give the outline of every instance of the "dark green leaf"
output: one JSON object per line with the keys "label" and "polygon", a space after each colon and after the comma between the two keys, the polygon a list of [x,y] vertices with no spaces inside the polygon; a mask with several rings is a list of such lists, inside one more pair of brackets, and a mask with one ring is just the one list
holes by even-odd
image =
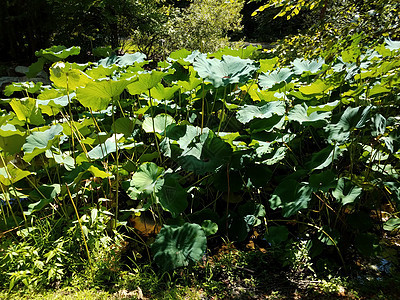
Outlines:
{"label": "dark green leaf", "polygon": [[206,250],[207,239],[205,234],[200,225],[196,224],[185,223],[183,226],[170,225],[164,225],[151,247],[154,256],[153,257],[157,265],[164,271],[172,270],[181,267],[185,267],[200,260],[203,256]]}

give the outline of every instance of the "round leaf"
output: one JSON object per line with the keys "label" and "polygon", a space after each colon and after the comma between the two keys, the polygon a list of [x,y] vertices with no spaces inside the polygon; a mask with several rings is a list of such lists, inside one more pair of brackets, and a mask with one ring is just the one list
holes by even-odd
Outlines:
{"label": "round leaf", "polygon": [[159,267],[165,271],[172,270],[177,268],[186,266],[199,260],[202,258],[206,250],[206,242],[207,244],[206,236],[200,225],[196,224],[186,223],[182,226],[170,225],[165,225],[158,234],[155,241],[152,245],[151,248],[154,255],[154,260]]}

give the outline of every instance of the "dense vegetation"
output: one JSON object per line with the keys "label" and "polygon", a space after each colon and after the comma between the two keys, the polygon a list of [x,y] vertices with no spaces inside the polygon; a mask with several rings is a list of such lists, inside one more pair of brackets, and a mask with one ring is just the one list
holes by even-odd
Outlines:
{"label": "dense vegetation", "polygon": [[[137,27],[132,34],[138,42],[131,48],[148,50],[117,55],[113,51],[120,36],[104,30],[107,47],[94,49],[89,61],[83,62],[80,47],[53,46],[36,52],[37,62],[31,65],[26,74],[32,78],[44,69],[43,80],[13,83],[4,88],[0,106],[0,253],[0,286],[10,291],[18,287],[36,288],[75,285],[93,286],[126,282],[128,271],[134,288],[152,286],[149,282],[170,282],[175,274],[188,279],[190,274],[205,283],[204,288],[212,293],[219,288],[217,277],[231,283],[238,270],[262,275],[261,285],[270,284],[266,271],[277,273],[286,268],[300,279],[339,274],[363,277],[359,266],[377,264],[381,276],[397,274],[397,233],[400,227],[398,208],[400,199],[398,173],[400,152],[399,131],[400,42],[387,38],[371,41],[372,37],[382,32],[370,22],[370,32],[348,32],[349,36],[339,37],[335,47],[329,47],[331,38],[319,32],[320,45],[300,34],[267,51],[253,46],[238,49],[224,48],[228,29],[240,29],[240,22],[231,16],[222,17],[223,4],[204,0],[174,8],[177,15],[149,27],[169,29],[161,43]],[[213,6],[213,31],[202,30],[207,22],[200,5]],[[327,15],[333,12],[327,5],[336,1],[310,1],[310,14],[318,7]],[[88,2],[88,15],[94,15],[93,9],[105,9],[97,15],[109,12],[106,1]],[[287,5],[282,14],[298,15],[304,7]],[[150,2],[152,11],[159,13],[167,8],[167,3]],[[122,24],[128,10],[121,8],[120,19],[102,25]],[[232,1],[230,8],[238,15],[244,3]],[[235,248],[253,249],[248,256],[235,252]],[[196,20],[197,28],[188,28],[189,20]],[[51,1],[59,6],[76,3]],[[396,38],[397,28],[387,29]],[[59,30],[71,30],[65,23]],[[298,42],[309,40],[302,48]]]}

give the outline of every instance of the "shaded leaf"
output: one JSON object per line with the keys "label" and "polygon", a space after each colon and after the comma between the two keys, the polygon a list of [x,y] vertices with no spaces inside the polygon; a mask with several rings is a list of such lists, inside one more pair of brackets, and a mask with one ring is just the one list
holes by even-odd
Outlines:
{"label": "shaded leaf", "polygon": [[355,186],[350,179],[343,177],[341,177],[338,181],[336,188],[332,193],[332,194],[341,205],[344,205],[354,203],[361,194],[362,192],[362,188]]}
{"label": "shaded leaf", "polygon": [[200,225],[196,224],[186,223],[182,226],[170,225],[164,225],[151,247],[153,254],[153,258],[157,265],[164,271],[171,270],[181,267],[184,267],[196,262],[202,258],[206,250],[207,239],[205,234]]}

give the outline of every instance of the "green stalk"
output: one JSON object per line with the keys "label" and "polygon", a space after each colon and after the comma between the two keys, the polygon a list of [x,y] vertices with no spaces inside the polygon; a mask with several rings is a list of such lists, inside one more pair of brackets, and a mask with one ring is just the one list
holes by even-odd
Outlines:
{"label": "green stalk", "polygon": [[[119,195],[118,197],[119,191],[119,156],[118,145],[117,136],[115,132],[114,132],[116,152],[116,189],[115,200],[116,204],[115,213],[115,224],[117,224],[118,217]],[[112,109],[112,119],[114,125],[115,123],[115,110],[116,106],[114,105],[115,101],[114,99]]]}
{"label": "green stalk", "polygon": [[159,154],[159,159],[161,163],[161,153],[159,148],[158,139],[157,135],[155,131],[154,114],[154,110],[153,103],[150,90],[149,88],[150,108],[151,106],[152,123],[153,131],[155,139],[155,142],[158,154]]}
{"label": "green stalk", "polygon": [[[14,185],[11,179],[12,179],[11,175],[8,170],[6,166],[7,166],[3,157],[2,153],[0,151],[0,158],[4,167],[4,168],[6,171],[8,178],[10,178],[11,186],[15,189]],[[22,206],[20,202],[20,198],[18,196],[16,192],[15,191],[15,196],[22,213],[25,222],[26,224],[27,220],[23,210]],[[10,207],[11,209],[11,207],[8,201],[9,208]],[[13,166],[15,165],[11,163]],[[12,209],[11,210],[12,212]]]}
{"label": "green stalk", "polygon": [[[15,215],[12,209],[11,205],[9,201],[8,196],[6,196],[6,193],[3,187],[3,184],[0,184],[0,186],[2,193],[3,194],[6,201],[6,205],[7,204],[9,208],[14,221],[16,226],[18,225],[18,223],[16,219]],[[5,221],[6,223],[6,220]]]}
{"label": "green stalk", "polygon": [[68,103],[69,111],[70,124],[71,134],[72,153],[72,154],[74,161],[74,163],[76,163],[75,150],[74,131],[73,125],[73,121],[72,108],[71,101],[69,93],[69,78],[67,74],[66,79],[66,87]]}
{"label": "green stalk", "polygon": [[201,134],[203,133],[204,123],[205,106],[205,102],[204,87],[204,78],[202,81],[202,111],[201,128]]}
{"label": "green stalk", "polygon": [[77,217],[78,223],[80,227],[82,236],[87,254],[88,259],[92,274],[93,277],[93,268],[91,260],[90,253],[88,247],[83,229],[77,208],[75,204],[69,189],[68,185],[66,184],[68,195],[71,201],[75,211]]}
{"label": "green stalk", "polygon": [[226,100],[226,86],[224,89],[223,104],[221,116],[218,128],[218,135],[219,135],[222,123],[225,116],[225,112]]}

